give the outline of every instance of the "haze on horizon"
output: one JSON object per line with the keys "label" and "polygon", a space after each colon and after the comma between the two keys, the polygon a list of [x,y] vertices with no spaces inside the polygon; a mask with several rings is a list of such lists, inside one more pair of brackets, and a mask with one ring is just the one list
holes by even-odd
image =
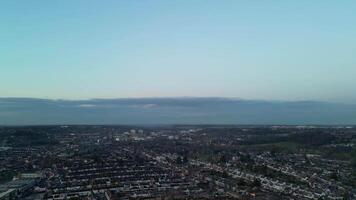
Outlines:
{"label": "haze on horizon", "polygon": [[5,0],[0,2],[0,76],[0,97],[21,97],[63,99],[118,98],[137,97],[173,97],[182,96],[205,97],[237,97],[245,99],[282,100],[310,100],[352,103],[356,100],[355,76],[356,72],[356,58],[354,54],[356,43],[356,2],[350,0],[334,1],[328,0],[302,1],[202,1],[116,1],[112,0],[100,1],[77,0],[49,1],[42,0],[34,1]]}

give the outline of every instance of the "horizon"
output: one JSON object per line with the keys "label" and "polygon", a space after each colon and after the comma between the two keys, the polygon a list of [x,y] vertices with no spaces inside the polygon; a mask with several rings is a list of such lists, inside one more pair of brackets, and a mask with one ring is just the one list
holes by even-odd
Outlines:
{"label": "horizon", "polygon": [[335,103],[315,101],[276,101],[235,99],[227,98],[205,98],[189,97],[177,98],[170,97],[166,98],[129,98],[107,99],[71,100],[58,100],[27,98],[0,98],[0,125],[38,125],[61,124],[245,124],[290,125],[309,125],[313,124],[324,125],[345,125],[356,124],[356,104]]}
{"label": "horizon", "polygon": [[352,124],[257,124],[259,123],[253,124],[231,124],[227,123],[227,124],[222,123],[214,124],[210,123],[206,124],[191,124],[187,123],[179,124],[172,123],[162,124],[153,124],[149,123],[145,124],[128,123],[122,124],[119,123],[115,124],[99,124],[101,123],[96,124],[92,123],[92,124],[81,123],[75,124],[62,124],[58,123],[60,124],[10,124],[8,125],[4,124],[0,124],[0,127],[45,127],[50,126],[48,127],[56,126],[54,127],[61,126],[114,126],[123,127],[127,126],[138,127],[165,127],[178,126],[176,127],[184,126],[209,127],[213,127],[217,126],[226,127],[284,127],[307,128],[354,128],[356,125],[356,123]]}
{"label": "horizon", "polygon": [[249,99],[237,97],[212,96],[158,96],[136,97],[123,97],[101,98],[85,98],[81,99],[59,98],[51,98],[29,97],[22,97],[0,96],[0,100],[2,99],[6,99],[11,100],[9,99],[27,100],[25,99],[31,100],[29,99],[38,100],[60,101],[83,101],[104,100],[131,100],[148,99],[146,100],[153,99],[207,99],[215,99],[239,101],[250,101],[271,102],[284,102],[288,103],[297,102],[311,102],[324,103],[337,104],[352,105],[356,105],[356,103],[352,102],[348,103],[343,102],[322,100],[308,99],[293,100],[273,99]]}

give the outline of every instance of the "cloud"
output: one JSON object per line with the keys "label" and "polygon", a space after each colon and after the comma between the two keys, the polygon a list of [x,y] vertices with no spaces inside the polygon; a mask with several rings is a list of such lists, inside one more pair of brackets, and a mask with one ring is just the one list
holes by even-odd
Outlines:
{"label": "cloud", "polygon": [[76,107],[84,108],[88,108],[99,107],[98,105],[92,104],[81,104]]}
{"label": "cloud", "polygon": [[86,108],[112,108],[117,107],[120,105],[108,104],[94,104],[87,103],[83,104],[80,104],[75,107]]}
{"label": "cloud", "polygon": [[158,106],[157,104],[140,104],[136,105],[132,105],[131,107],[136,108],[147,109],[154,108]]}

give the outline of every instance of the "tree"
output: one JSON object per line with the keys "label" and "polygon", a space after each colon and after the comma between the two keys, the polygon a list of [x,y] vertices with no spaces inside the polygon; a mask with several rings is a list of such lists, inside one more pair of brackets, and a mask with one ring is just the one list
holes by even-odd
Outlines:
{"label": "tree", "polygon": [[252,182],[252,186],[255,187],[260,187],[261,185],[261,184],[260,180],[256,179]]}

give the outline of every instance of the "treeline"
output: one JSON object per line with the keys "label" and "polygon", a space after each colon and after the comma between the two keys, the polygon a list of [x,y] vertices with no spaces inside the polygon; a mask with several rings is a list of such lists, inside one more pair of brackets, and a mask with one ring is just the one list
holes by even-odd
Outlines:
{"label": "treeline", "polygon": [[316,132],[306,132],[286,134],[285,135],[273,134],[268,133],[264,135],[252,135],[246,138],[243,142],[241,143],[246,145],[267,144],[273,143],[288,142],[295,143],[300,145],[309,146],[320,146],[330,144],[334,142],[337,138],[333,135],[331,133],[319,131],[314,131]]}
{"label": "treeline", "polygon": [[58,144],[59,142],[55,139],[53,135],[45,132],[39,132],[31,130],[16,130],[12,133],[6,138],[7,144],[9,146],[17,147],[18,146],[32,146],[51,145]]}

